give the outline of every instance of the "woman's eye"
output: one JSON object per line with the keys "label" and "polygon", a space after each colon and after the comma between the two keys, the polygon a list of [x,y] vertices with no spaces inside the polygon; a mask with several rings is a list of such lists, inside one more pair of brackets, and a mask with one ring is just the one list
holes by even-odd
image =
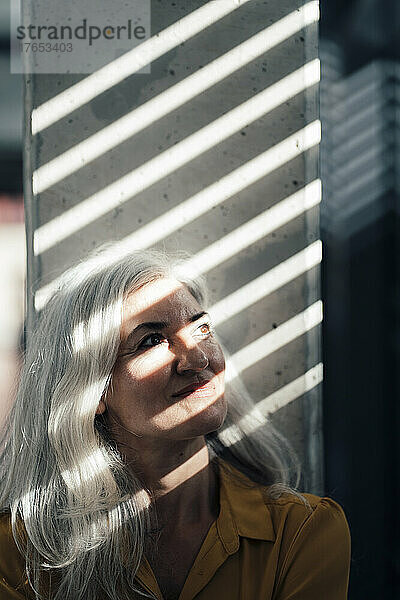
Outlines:
{"label": "woman's eye", "polygon": [[205,335],[210,335],[212,332],[211,325],[207,323],[202,323],[204,324],[200,325],[197,331],[202,335],[207,336]]}
{"label": "woman's eye", "polygon": [[139,344],[139,348],[148,348],[156,346],[165,341],[165,337],[162,335],[158,333],[152,333],[144,338]]}

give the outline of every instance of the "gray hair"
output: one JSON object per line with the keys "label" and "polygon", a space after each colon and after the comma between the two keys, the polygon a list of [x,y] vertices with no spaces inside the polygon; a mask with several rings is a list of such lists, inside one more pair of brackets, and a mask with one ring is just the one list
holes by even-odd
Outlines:
{"label": "gray hair", "polygon": [[[123,301],[129,293],[160,277],[171,276],[187,286],[200,305],[206,308],[207,296],[203,278],[185,275],[181,262],[156,251],[137,251],[121,257],[115,244],[104,246],[65,273],[62,284],[47,303],[30,337],[14,405],[8,419],[0,457],[0,509],[10,510],[13,535],[20,550],[26,558],[27,576],[37,598],[49,597],[44,581],[48,575],[58,584],[50,590],[53,600],[94,600],[101,596],[113,600],[129,599],[133,592],[148,596],[135,581],[149,528],[149,494],[127,468],[113,441],[109,439],[96,412],[99,401],[108,388],[119,348]],[[209,450],[248,475],[252,481],[268,485],[270,497],[278,497],[285,492],[294,493],[306,503],[302,495],[296,491],[300,478],[299,463],[290,445],[258,411],[237,376],[227,387],[228,415],[222,428],[206,437]],[[247,425],[250,411],[252,415],[252,428]],[[258,417],[260,427],[253,428]]]}

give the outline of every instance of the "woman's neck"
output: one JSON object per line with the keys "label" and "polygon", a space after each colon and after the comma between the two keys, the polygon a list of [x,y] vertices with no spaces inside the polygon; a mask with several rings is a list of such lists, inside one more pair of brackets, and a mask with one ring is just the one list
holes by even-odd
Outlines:
{"label": "woman's neck", "polygon": [[121,451],[135,475],[139,476],[145,488],[151,492],[151,511],[156,517],[158,525],[168,529],[186,525],[196,522],[208,522],[215,519],[218,514],[218,479],[215,465],[211,463],[208,449],[204,437],[203,436],[193,439],[161,444],[144,444],[142,439],[134,439],[135,446],[123,444]]}
{"label": "woman's neck", "polygon": [[205,445],[179,466],[160,479],[158,488],[154,490],[154,503],[159,521],[166,527],[170,524],[176,527],[186,527],[194,523],[208,523],[216,519],[218,512],[218,483],[215,465],[210,462],[208,449]]}

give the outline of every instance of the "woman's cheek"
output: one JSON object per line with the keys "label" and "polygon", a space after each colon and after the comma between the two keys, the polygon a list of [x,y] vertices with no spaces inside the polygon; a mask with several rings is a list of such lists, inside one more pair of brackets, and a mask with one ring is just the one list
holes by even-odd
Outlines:
{"label": "woman's cheek", "polygon": [[130,363],[129,368],[129,374],[135,381],[140,382],[152,376],[156,376],[158,375],[162,377],[167,370],[168,372],[172,361],[171,354],[169,351],[162,348],[154,348],[152,351],[146,352],[142,355],[136,358],[135,361]]}

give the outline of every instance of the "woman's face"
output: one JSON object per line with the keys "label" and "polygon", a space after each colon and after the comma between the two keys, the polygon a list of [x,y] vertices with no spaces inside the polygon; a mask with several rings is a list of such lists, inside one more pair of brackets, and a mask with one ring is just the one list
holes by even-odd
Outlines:
{"label": "woman's face", "polygon": [[[222,425],[227,410],[224,395],[224,357],[220,346],[213,334],[209,316],[205,313],[186,287],[173,279],[161,278],[130,294],[124,302],[120,349],[113,373],[112,385],[106,399],[110,425],[116,422],[125,429],[138,435],[145,441],[153,439],[177,440],[192,439],[218,429]],[[98,412],[105,410],[105,405],[100,403]]]}

